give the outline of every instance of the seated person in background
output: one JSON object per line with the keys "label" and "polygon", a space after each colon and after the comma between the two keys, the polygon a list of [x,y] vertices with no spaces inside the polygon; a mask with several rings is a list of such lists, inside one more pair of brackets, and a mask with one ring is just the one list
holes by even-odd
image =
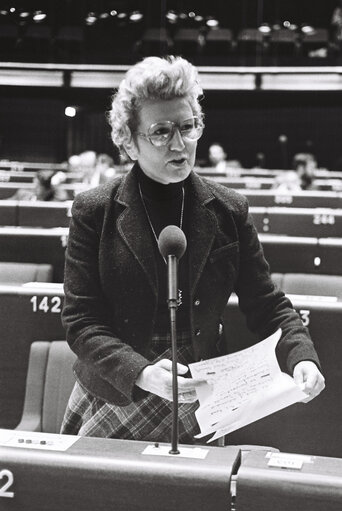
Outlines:
{"label": "seated person in background", "polygon": [[53,171],[46,170],[37,171],[33,181],[34,187],[33,189],[18,189],[11,198],[15,200],[38,201],[64,201],[68,200],[67,192],[59,187],[59,179],[54,180],[55,175],[57,178],[58,174]]}
{"label": "seated person in background", "polygon": [[97,157],[95,172],[98,182],[98,184],[102,184],[115,177],[116,175],[116,170],[114,166],[114,161],[112,157],[105,153],[101,153]]}
{"label": "seated person in background", "polygon": [[278,193],[289,193],[297,192],[301,190],[301,184],[300,179],[298,175],[295,171],[291,170],[284,170],[284,172],[276,177],[273,184],[271,188]]}
{"label": "seated person in background", "polygon": [[341,50],[342,46],[342,0],[339,0],[338,5],[334,8],[331,19],[332,36],[337,50]]}
{"label": "seated person in background", "polygon": [[79,170],[83,176],[81,180],[82,184],[87,185],[86,188],[91,188],[98,185],[98,180],[95,174],[97,158],[96,152],[91,150],[83,151],[79,156]]}
{"label": "seated person in background", "polygon": [[223,172],[226,176],[235,177],[239,177],[240,175],[241,163],[237,160],[227,160],[227,155],[223,148],[220,144],[214,143],[209,147],[208,158],[209,156],[210,165],[214,167],[216,172]]}
{"label": "seated person in background", "polygon": [[317,168],[317,162],[315,157],[310,153],[297,153],[294,157],[293,166],[298,176],[300,181],[300,185],[302,190],[312,190],[318,188],[314,185],[315,171]]}
{"label": "seated person in background", "polygon": [[277,192],[290,192],[288,193],[304,190],[312,190],[317,188],[314,184],[314,172],[317,167],[317,163],[315,157],[310,153],[298,153],[294,156],[293,163],[294,170],[283,171],[284,173],[276,177],[272,189],[276,189]]}
{"label": "seated person in background", "polygon": [[83,176],[79,182],[80,184],[80,188],[76,193],[89,189],[90,189],[105,183],[111,179],[116,175],[116,171],[114,167],[114,160],[107,154],[103,153],[98,155],[95,151],[85,151],[79,155],[78,166],[78,170]]}
{"label": "seated person in background", "polygon": [[80,162],[81,164],[80,156],[77,154],[73,154],[75,155],[71,155],[68,159],[68,172],[76,173],[80,171]]}

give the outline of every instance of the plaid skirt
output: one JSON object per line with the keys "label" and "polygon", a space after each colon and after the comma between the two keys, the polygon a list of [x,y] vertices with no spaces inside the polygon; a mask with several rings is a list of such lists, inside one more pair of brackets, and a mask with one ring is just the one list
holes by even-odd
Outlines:
{"label": "plaid skirt", "polygon": [[[161,442],[170,442],[172,429],[172,402],[150,393],[140,401],[131,403],[126,406],[119,406],[108,403],[88,393],[80,384],[76,383],[70,397],[61,428],[61,433],[75,435]],[[198,443],[193,437],[200,432],[194,412],[198,409],[199,402],[193,403],[180,403],[178,407],[178,413],[179,443],[190,444]],[[151,348],[151,360],[155,362],[164,358],[171,359],[171,342],[170,335],[158,335],[153,336]],[[177,342],[178,362],[187,365],[194,361],[190,337],[188,333],[177,333]]]}

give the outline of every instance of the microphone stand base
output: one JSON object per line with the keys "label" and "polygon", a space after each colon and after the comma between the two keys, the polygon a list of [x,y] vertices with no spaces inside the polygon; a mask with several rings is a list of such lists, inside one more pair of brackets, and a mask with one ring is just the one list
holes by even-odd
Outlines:
{"label": "microphone stand base", "polygon": [[209,451],[210,450],[198,446],[194,447],[186,447],[182,446],[178,448],[178,453],[173,453],[169,445],[152,444],[154,445],[149,445],[143,450],[142,454],[146,455],[165,456],[171,457],[175,456],[183,458],[202,459],[205,459]]}

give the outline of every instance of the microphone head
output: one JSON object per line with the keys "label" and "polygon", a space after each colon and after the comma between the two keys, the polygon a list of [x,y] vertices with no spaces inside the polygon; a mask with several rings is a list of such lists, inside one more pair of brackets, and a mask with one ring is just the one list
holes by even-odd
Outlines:
{"label": "microphone head", "polygon": [[161,254],[165,259],[167,256],[172,255],[179,259],[183,256],[187,246],[186,238],[184,232],[178,227],[174,225],[167,225],[161,232],[159,236],[158,243],[158,247]]}

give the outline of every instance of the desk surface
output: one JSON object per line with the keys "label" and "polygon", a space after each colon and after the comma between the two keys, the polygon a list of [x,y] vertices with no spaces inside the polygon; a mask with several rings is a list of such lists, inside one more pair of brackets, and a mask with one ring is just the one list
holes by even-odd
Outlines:
{"label": "desk surface", "polygon": [[[152,443],[109,439],[79,438],[67,451],[59,452],[49,450],[14,447],[0,447],[0,469],[11,473],[11,486],[7,491],[13,491],[13,497],[4,500],[11,510],[53,511],[94,510],[174,511],[178,509],[185,509],[189,511],[206,511],[211,508],[220,511],[230,509],[230,479],[239,459],[239,449],[235,447],[223,448],[202,446],[207,452],[205,459],[184,458],[176,455],[158,456],[142,453]],[[46,434],[41,437],[48,440],[51,436]],[[183,448],[191,446],[180,446],[181,453]]]}

